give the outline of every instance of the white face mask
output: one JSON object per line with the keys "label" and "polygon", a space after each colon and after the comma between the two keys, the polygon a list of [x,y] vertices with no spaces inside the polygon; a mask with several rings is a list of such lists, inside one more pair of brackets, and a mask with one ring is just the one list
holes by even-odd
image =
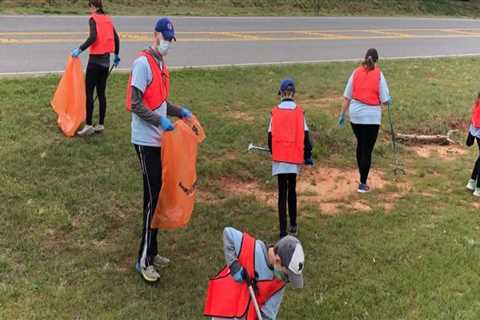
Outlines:
{"label": "white face mask", "polygon": [[157,49],[162,56],[166,56],[168,53],[169,48],[170,46],[170,42],[165,40],[160,40],[160,43],[157,47]]}

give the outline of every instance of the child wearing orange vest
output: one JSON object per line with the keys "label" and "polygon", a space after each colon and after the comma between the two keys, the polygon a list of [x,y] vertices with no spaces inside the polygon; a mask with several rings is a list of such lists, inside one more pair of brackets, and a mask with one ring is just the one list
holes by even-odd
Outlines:
{"label": "child wearing orange vest", "polygon": [[[466,143],[469,147],[473,145],[476,140],[480,149],[480,93],[479,93],[475,102],[472,109],[472,113],[471,120],[469,128],[467,141]],[[466,186],[468,190],[473,191],[473,195],[480,198],[480,155],[476,161],[471,177],[468,182],[467,186]]]}
{"label": "child wearing orange vest", "polygon": [[293,288],[299,289],[304,287],[303,271],[305,264],[304,252],[300,241],[292,236],[285,236],[273,246],[268,246],[265,241],[257,240],[247,233],[243,233],[231,227],[226,227],[223,232],[224,254],[227,264],[219,274],[209,282],[204,309],[204,315],[215,320],[225,319],[236,320],[258,320],[247,287],[248,280],[254,283],[255,290],[255,296],[259,306],[263,320],[273,320],[277,319],[286,286],[288,282]]}
{"label": "child wearing orange vest", "polygon": [[277,176],[278,182],[278,205],[280,232],[280,238],[287,236],[287,203],[290,223],[288,233],[296,236],[298,235],[296,181],[298,175],[302,164],[313,165],[312,152],[312,147],[309,136],[309,129],[306,122],[303,109],[295,103],[294,99],[296,90],[294,80],[287,78],[281,82],[280,89],[278,93],[281,98],[280,104],[272,110],[272,114],[268,132],[268,143],[270,151],[272,155],[272,175]]}
{"label": "child wearing orange vest", "polygon": [[[89,47],[89,60],[86,71],[86,119],[85,126],[77,134],[80,136],[89,136],[95,133],[103,132],[107,107],[106,92],[107,79],[109,74],[110,60],[110,54],[115,53],[113,66],[117,67],[120,62],[119,52],[120,48],[120,40],[110,17],[104,13],[102,0],[89,0],[88,3],[90,8],[91,14],[89,21],[90,31],[88,39],[78,48],[72,50],[72,56],[77,57]],[[99,123],[93,126],[94,95],[95,89],[97,94],[99,102]]]}

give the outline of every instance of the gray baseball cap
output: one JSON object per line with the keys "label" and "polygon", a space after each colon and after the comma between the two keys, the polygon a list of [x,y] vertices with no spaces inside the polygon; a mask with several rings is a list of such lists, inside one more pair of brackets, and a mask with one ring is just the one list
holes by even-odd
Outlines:
{"label": "gray baseball cap", "polygon": [[303,272],[305,261],[303,248],[299,240],[292,236],[287,236],[279,240],[275,246],[277,253],[281,260],[282,266],[288,269],[288,279],[294,288],[303,288],[304,285]]}

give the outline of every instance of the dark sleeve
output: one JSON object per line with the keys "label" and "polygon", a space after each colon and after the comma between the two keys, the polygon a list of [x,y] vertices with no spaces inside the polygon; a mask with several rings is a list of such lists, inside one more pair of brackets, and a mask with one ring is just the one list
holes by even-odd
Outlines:
{"label": "dark sleeve", "polygon": [[272,133],[270,132],[268,132],[268,146],[270,153],[271,155],[272,153]]}
{"label": "dark sleeve", "polygon": [[312,151],[313,147],[310,138],[309,131],[305,131],[304,134],[304,160],[312,158]]}
{"label": "dark sleeve", "polygon": [[132,112],[136,114],[140,118],[150,124],[157,127],[160,126],[160,115],[156,114],[144,106],[143,101],[143,92],[134,86],[132,86],[132,95],[131,100],[132,108]]}
{"label": "dark sleeve", "polygon": [[83,51],[84,51],[89,47],[96,41],[97,37],[97,33],[96,24],[93,18],[90,18],[89,23],[90,28],[90,32],[89,36],[85,42],[78,48]]}
{"label": "dark sleeve", "polygon": [[168,101],[167,102],[167,115],[170,116],[181,118],[181,108],[178,107],[172,104]]}
{"label": "dark sleeve", "polygon": [[114,33],[115,49],[115,55],[119,55],[120,47],[120,41],[119,36],[114,27]]}
{"label": "dark sleeve", "polygon": [[466,142],[466,146],[470,147],[474,144],[475,140],[475,138],[470,132],[469,130]]}

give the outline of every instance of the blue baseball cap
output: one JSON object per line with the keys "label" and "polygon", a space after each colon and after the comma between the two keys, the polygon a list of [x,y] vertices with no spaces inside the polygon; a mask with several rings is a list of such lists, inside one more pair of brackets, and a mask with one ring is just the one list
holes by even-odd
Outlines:
{"label": "blue baseball cap", "polygon": [[173,24],[170,19],[169,19],[165,17],[158,20],[155,26],[155,31],[158,32],[162,33],[163,36],[165,40],[169,41],[176,40],[175,36],[175,32]]}
{"label": "blue baseball cap", "polygon": [[292,91],[295,92],[295,81],[291,78],[286,78],[281,81],[279,92],[279,96],[282,92],[288,91]]}

